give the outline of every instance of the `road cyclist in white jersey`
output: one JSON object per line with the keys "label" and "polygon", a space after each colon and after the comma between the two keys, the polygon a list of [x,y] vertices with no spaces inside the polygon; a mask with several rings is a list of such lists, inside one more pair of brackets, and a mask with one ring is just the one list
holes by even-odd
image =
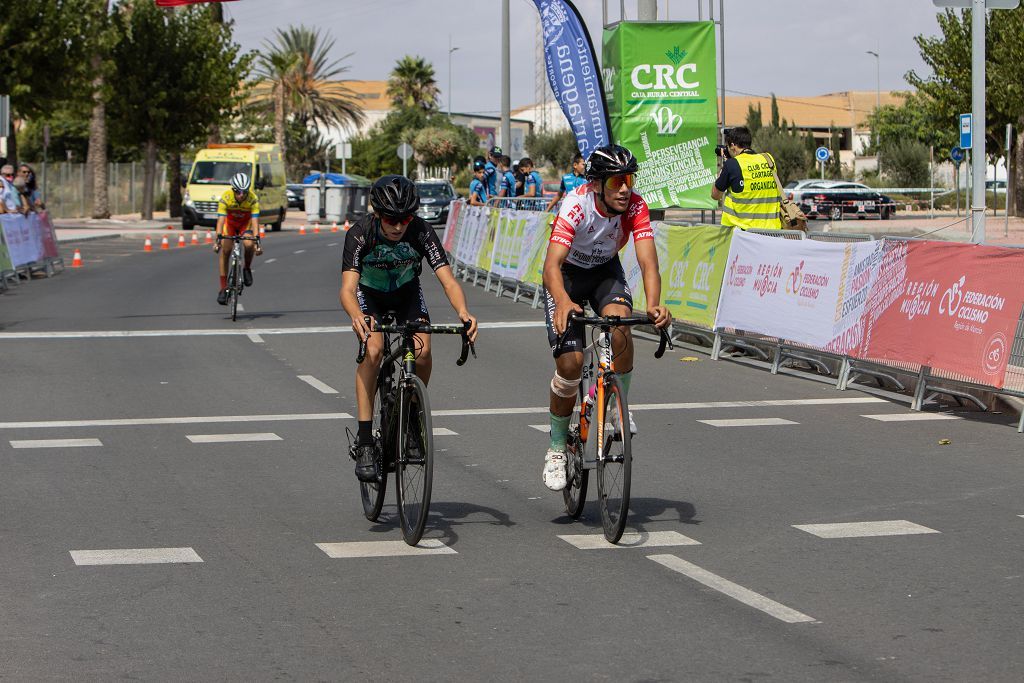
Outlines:
{"label": "road cyclist in white jersey", "polygon": [[[548,336],[555,362],[555,372],[550,384],[550,444],[545,457],[543,481],[550,490],[562,490],[566,485],[566,443],[569,422],[576,402],[586,344],[582,327],[568,322],[571,313],[583,314],[583,304],[589,303],[598,315],[629,317],[632,313],[633,299],[617,254],[632,235],[647,302],[647,315],[656,326],[663,329],[671,324],[671,316],[667,308],[661,305],[661,280],[653,230],[647,205],[643,198],[632,190],[638,163],[630,150],[618,145],[597,147],[588,158],[585,171],[587,183],[578,187],[565,197],[553,224],[543,269]],[[615,327],[613,349],[618,377],[624,392],[628,393],[633,365],[633,345],[629,326]],[[636,433],[635,423],[630,415],[630,431]]]}

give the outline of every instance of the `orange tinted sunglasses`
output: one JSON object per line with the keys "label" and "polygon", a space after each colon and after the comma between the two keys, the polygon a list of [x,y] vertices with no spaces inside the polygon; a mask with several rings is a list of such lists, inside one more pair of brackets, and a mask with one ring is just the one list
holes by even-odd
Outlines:
{"label": "orange tinted sunglasses", "polygon": [[633,188],[635,181],[635,174],[618,174],[607,178],[604,180],[604,188],[611,190],[618,190],[624,185],[628,188]]}

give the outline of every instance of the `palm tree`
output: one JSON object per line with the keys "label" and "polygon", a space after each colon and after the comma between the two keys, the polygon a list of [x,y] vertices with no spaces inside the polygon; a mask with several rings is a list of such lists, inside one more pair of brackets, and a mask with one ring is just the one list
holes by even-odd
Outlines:
{"label": "palm tree", "polygon": [[275,43],[265,43],[265,51],[258,56],[256,72],[258,80],[253,89],[250,101],[256,105],[273,111],[275,126],[275,142],[285,153],[287,121],[290,117],[315,127],[358,125],[363,121],[363,113],[356,94],[338,77],[350,69],[342,63],[351,53],[333,61],[328,56],[335,43],[334,39],[326,40],[319,30],[292,26],[285,30],[277,29]]}
{"label": "palm tree", "polygon": [[422,57],[414,57],[407,55],[398,61],[388,80],[387,93],[391,100],[399,106],[405,108],[421,108],[428,111],[436,110],[439,92],[433,67]]}

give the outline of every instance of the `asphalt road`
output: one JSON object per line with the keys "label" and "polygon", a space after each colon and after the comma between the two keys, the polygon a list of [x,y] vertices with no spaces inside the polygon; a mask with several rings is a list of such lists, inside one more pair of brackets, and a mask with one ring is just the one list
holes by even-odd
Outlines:
{"label": "asphalt road", "polygon": [[[382,524],[363,519],[345,436],[353,411],[354,340],[337,302],[342,235],[271,234],[236,324],[216,302],[215,263],[207,246],[142,253],[140,238],[83,242],[84,267],[27,283],[0,296],[0,678],[78,680],[366,680],[1017,681],[1024,666],[1024,515],[1021,444],[1010,415],[911,413],[904,403],[727,361],[682,347],[656,362],[652,342],[640,341],[630,398],[638,421],[631,515],[623,547],[604,548],[593,493],[581,521],[572,522],[540,479],[550,362],[540,312],[467,286],[472,311],[484,322],[476,359],[457,369],[458,339],[437,338],[431,396],[438,454],[425,549],[405,555],[391,494]],[[427,298],[436,322],[455,320],[435,280],[426,276]]]}

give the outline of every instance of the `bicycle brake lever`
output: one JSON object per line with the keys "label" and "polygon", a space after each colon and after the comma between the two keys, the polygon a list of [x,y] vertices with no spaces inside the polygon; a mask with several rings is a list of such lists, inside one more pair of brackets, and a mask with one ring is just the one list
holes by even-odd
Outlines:
{"label": "bicycle brake lever", "polygon": [[[359,343],[359,347],[357,357],[357,365],[362,363],[365,357],[367,349],[367,343],[365,339],[361,339]],[[371,321],[368,316],[364,316],[364,322],[367,326],[368,330],[371,325]]]}
{"label": "bicycle brake lever", "polygon": [[664,354],[667,346],[670,348],[674,348],[669,335],[664,330],[660,330],[660,341],[659,346],[655,353],[655,358],[660,359]]}

